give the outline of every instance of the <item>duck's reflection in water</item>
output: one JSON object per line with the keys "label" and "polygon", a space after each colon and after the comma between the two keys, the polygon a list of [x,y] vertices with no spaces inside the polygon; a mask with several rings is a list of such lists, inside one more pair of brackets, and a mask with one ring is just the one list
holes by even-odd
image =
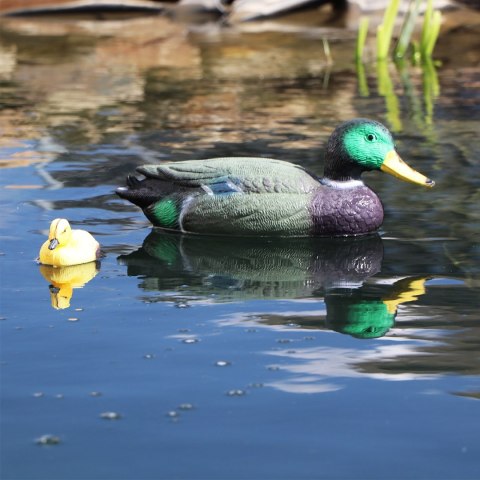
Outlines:
{"label": "duck's reflection in water", "polygon": [[[149,301],[220,302],[260,299],[319,299],[326,310],[324,321],[328,328],[362,338],[380,337],[393,325],[397,307],[401,303],[414,300],[424,292],[424,278],[405,278],[391,285],[363,288],[366,281],[382,270],[383,246],[381,238],[377,235],[353,238],[235,238],[176,235],[154,230],[145,239],[142,247],[131,254],[119,257],[120,262],[127,265],[128,275],[142,277],[140,287],[149,294]],[[155,292],[168,293],[155,296]],[[263,317],[269,324],[268,315]]]}
{"label": "duck's reflection in water", "polygon": [[[403,342],[389,335],[388,342],[376,341],[370,344],[356,344],[352,347],[311,344],[306,340],[310,334],[323,330],[327,334],[334,331],[360,339],[380,339],[394,326],[398,305],[414,301],[425,292],[426,276],[417,275],[398,278],[382,277],[383,243],[379,235],[351,238],[231,238],[176,235],[154,230],[148,235],[140,249],[130,254],[119,257],[119,262],[127,266],[128,275],[137,276],[145,296],[141,299],[151,302],[179,302],[192,305],[226,302],[237,302],[231,313],[215,320],[216,325],[273,330],[287,334],[294,331],[295,341],[283,347],[261,351],[271,363],[272,370],[282,371],[278,381],[270,381],[265,384],[285,391],[303,393],[332,391],[343,387],[337,378],[367,376],[378,379],[401,380],[433,377],[426,374],[370,371],[362,366],[375,361],[383,362],[395,357],[417,354],[418,342]],[[268,300],[255,305],[260,310],[252,311],[243,301]],[[299,328],[304,333],[298,337]],[[284,300],[280,303],[271,300]]]}
{"label": "duck's reflection in water", "polygon": [[379,272],[381,268],[383,249],[381,238],[376,235],[358,238],[274,238],[185,236],[153,230],[145,239],[142,247],[134,253],[118,257],[120,262],[127,265],[128,275],[143,277],[140,287],[146,291],[180,290],[184,296],[192,298],[213,297],[218,302],[251,299],[310,297],[319,290],[337,288],[358,288],[369,277]]}

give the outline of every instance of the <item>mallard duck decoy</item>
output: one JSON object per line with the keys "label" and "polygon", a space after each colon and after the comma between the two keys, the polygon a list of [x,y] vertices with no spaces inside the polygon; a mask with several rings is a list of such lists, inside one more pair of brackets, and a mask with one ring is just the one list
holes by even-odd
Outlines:
{"label": "mallard duck decoy", "polygon": [[39,257],[40,264],[62,267],[81,264],[97,260],[100,256],[100,245],[90,233],[84,230],[72,229],[67,219],[57,218],[51,222],[48,240],[44,242],[40,250]]}
{"label": "mallard duck decoy", "polygon": [[136,170],[146,177],[141,180],[128,175],[126,187],[117,188],[116,193],[141,208],[146,216],[155,226],[184,232],[206,234],[308,236],[312,235],[337,236],[366,234],[376,231],[383,223],[383,207],[378,197],[360,178],[364,171],[381,170],[406,181],[433,188],[434,182],[408,166],[396,153],[392,136],[388,129],[378,122],[366,119],[355,119],[341,124],[334,130],[327,143],[323,178],[318,178],[300,166],[279,160],[263,158],[233,157],[186,161],[140,166]]}

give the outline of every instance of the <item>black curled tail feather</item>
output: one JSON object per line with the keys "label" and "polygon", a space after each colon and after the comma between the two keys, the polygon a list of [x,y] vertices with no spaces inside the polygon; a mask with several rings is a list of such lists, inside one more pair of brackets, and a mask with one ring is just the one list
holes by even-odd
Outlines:
{"label": "black curled tail feather", "polygon": [[126,179],[126,183],[129,188],[139,188],[140,183],[141,185],[141,180],[140,180],[136,177],[133,175],[129,174]]}
{"label": "black curled tail feather", "polygon": [[126,186],[117,188],[115,192],[118,196],[129,201],[134,204],[143,209],[161,199],[164,195],[161,183],[164,183],[147,179],[140,180],[132,175],[128,175],[126,179]]}
{"label": "black curled tail feather", "polygon": [[149,178],[139,179],[133,175],[128,175],[126,179],[126,186],[117,188],[115,192],[118,196],[129,201],[144,210],[151,205],[171,195],[188,195],[196,191],[204,191],[200,188],[189,188],[178,185],[173,182],[163,180],[156,178]]}

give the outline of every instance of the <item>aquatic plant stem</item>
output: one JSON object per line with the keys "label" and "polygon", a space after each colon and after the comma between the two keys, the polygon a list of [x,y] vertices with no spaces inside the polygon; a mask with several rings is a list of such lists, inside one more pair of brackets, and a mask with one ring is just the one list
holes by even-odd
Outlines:
{"label": "aquatic plant stem", "polygon": [[427,0],[427,5],[426,9],[424,13],[424,18],[420,42],[420,52],[424,52],[426,47],[431,26],[431,22],[433,13],[433,0]]}
{"label": "aquatic plant stem", "polygon": [[428,0],[426,10],[424,16],[420,45],[420,50],[422,58],[428,58],[432,55],[434,47],[439,35],[442,18],[441,12],[433,10],[433,0]]}
{"label": "aquatic plant stem", "polygon": [[383,59],[387,58],[391,42],[391,41],[395,19],[397,15],[400,0],[391,0],[385,12],[384,16],[383,23],[377,27],[377,59]]}
{"label": "aquatic plant stem", "polygon": [[440,11],[435,11],[432,16],[429,34],[428,34],[427,38],[427,42],[424,49],[422,53],[423,53],[424,58],[431,58],[437,40],[439,35],[442,20],[442,16]]}
{"label": "aquatic plant stem", "polygon": [[333,61],[330,48],[328,39],[326,38],[322,38],[322,40],[324,52],[328,66],[333,64]]}
{"label": "aquatic plant stem", "polygon": [[356,62],[362,61],[367,35],[368,34],[369,18],[367,17],[362,17],[360,20],[359,28],[358,32],[356,48],[355,57]]}
{"label": "aquatic plant stem", "polygon": [[394,51],[394,58],[403,58],[407,52],[411,39],[415,24],[419,11],[422,0],[411,0],[408,13],[402,28],[399,39]]}

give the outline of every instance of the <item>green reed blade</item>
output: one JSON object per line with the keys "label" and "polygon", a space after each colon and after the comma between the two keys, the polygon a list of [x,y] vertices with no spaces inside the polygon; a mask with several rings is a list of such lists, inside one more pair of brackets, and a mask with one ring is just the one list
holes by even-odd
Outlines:
{"label": "green reed blade", "polygon": [[407,52],[415,25],[419,10],[422,0],[411,0],[408,13],[402,28],[398,42],[396,47],[394,51],[394,58],[403,58]]}
{"label": "green reed blade", "polygon": [[442,20],[442,16],[440,11],[434,11],[432,17],[430,24],[430,30],[427,39],[427,43],[423,52],[422,52],[424,57],[431,57],[437,40],[439,35]]}
{"label": "green reed blade", "polygon": [[395,20],[398,10],[400,0],[391,0],[385,12],[383,22],[377,29],[377,58],[382,59],[387,57],[390,46]]}
{"label": "green reed blade", "polygon": [[329,42],[327,38],[322,38],[323,47],[325,56],[327,61],[328,66],[329,65],[333,64],[333,61],[330,48]]}
{"label": "green reed blade", "polygon": [[416,66],[420,65],[421,61],[421,57],[420,46],[418,42],[416,41],[412,41],[412,64]]}
{"label": "green reed blade", "polygon": [[431,25],[433,13],[433,0],[428,0],[426,9],[424,13],[424,19],[422,29],[420,44],[420,50],[422,53],[426,51],[428,40],[431,30]]}
{"label": "green reed blade", "polygon": [[385,34],[384,35],[385,30],[384,26],[385,25],[381,24],[377,26],[376,38],[377,56],[377,60],[383,59],[386,57],[381,55],[383,55],[384,48],[383,46],[385,42],[384,38]]}
{"label": "green reed blade", "polygon": [[369,19],[368,17],[362,17],[360,20],[356,46],[355,59],[358,62],[362,60],[367,36],[368,33]]}

